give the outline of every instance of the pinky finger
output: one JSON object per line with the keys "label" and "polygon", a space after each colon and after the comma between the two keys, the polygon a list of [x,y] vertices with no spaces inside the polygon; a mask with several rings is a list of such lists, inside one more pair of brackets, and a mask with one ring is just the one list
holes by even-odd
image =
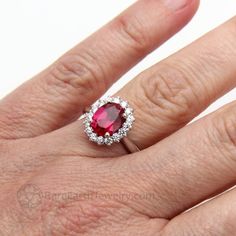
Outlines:
{"label": "pinky finger", "polygon": [[163,231],[163,236],[183,236],[187,235],[196,236],[231,236],[236,235],[236,188],[231,190],[191,210],[172,219],[166,226]]}

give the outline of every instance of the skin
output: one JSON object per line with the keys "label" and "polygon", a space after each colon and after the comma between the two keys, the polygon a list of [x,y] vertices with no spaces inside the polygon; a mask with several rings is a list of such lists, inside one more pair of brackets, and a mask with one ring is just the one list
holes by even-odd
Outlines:
{"label": "skin", "polygon": [[77,119],[82,114],[84,109],[98,98],[124,73],[149,53],[173,35],[189,21],[197,9],[199,2],[195,0],[178,1],[162,0],[140,0],[108,24],[64,55],[53,64],[0,101],[0,228],[0,235],[8,236],[21,235],[54,236],[95,235],[196,236],[221,236],[236,235],[236,191],[231,187],[235,185],[236,153],[236,103],[234,102],[207,116],[186,126],[190,121],[211,103],[236,86],[236,18],[232,19],[184,49],[143,72],[116,94],[129,101],[135,112],[136,122],[128,137],[142,150],[138,153],[128,154],[122,144],[116,144],[111,147],[98,146],[88,141],[83,131],[82,121]]}

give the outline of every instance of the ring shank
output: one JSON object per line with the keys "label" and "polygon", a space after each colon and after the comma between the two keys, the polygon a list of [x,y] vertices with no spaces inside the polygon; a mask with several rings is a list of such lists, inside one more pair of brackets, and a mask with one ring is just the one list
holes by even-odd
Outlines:
{"label": "ring shank", "polygon": [[125,148],[129,153],[134,153],[140,151],[140,150],[129,138],[125,137],[121,140],[121,142]]}

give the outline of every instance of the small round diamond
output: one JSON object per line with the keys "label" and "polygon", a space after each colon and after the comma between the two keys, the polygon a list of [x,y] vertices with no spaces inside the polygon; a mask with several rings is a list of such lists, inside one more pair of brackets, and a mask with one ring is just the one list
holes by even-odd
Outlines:
{"label": "small round diamond", "polygon": [[126,121],[129,123],[132,123],[135,119],[133,115],[130,115],[128,116]]}
{"label": "small round diamond", "polygon": [[132,124],[127,122],[123,125],[123,128],[128,131],[132,126]]}
{"label": "small round diamond", "polygon": [[122,101],[120,104],[123,108],[127,108],[128,104],[126,101]]}
{"label": "small round diamond", "polygon": [[93,113],[91,112],[90,111],[87,115],[86,119],[88,122],[92,121]]}
{"label": "small round diamond", "polygon": [[92,133],[91,135],[90,133],[89,139],[94,142],[97,142],[97,138],[98,139],[96,134]]}
{"label": "small round diamond", "polygon": [[112,137],[107,137],[104,139],[104,143],[107,145],[111,145],[113,142],[113,141]]}
{"label": "small round diamond", "polygon": [[115,142],[119,142],[122,137],[117,133],[115,133],[115,135],[114,133],[112,137]]}
{"label": "small round diamond", "polygon": [[117,98],[113,98],[112,101],[113,102],[119,104],[120,104],[120,98],[116,97]]}
{"label": "small round diamond", "polygon": [[93,131],[91,127],[87,127],[85,130],[86,133],[88,134],[92,134],[93,132]]}
{"label": "small round diamond", "polygon": [[118,134],[123,137],[127,135],[127,131],[129,131],[124,128],[123,128],[119,130]]}
{"label": "small round diamond", "polygon": [[104,144],[104,138],[101,136],[100,135],[97,139],[97,143],[100,145]]}
{"label": "small round diamond", "polygon": [[86,128],[89,127],[90,127],[90,123],[89,122],[85,120],[84,124]]}
{"label": "small round diamond", "polygon": [[126,116],[128,116],[128,115],[132,114],[132,109],[130,108],[126,108],[125,111]]}

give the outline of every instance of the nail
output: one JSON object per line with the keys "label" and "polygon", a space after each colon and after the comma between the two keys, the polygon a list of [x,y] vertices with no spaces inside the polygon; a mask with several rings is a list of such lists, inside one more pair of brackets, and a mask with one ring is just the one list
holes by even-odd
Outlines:
{"label": "nail", "polygon": [[164,0],[164,4],[169,8],[172,10],[175,10],[173,11],[179,10],[185,7],[189,4],[189,0]]}

